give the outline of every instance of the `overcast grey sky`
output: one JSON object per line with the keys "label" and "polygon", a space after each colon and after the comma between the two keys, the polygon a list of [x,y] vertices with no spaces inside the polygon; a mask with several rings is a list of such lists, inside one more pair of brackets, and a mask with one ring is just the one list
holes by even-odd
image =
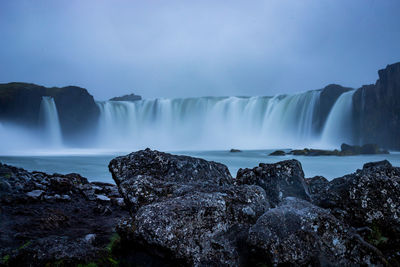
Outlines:
{"label": "overcast grey sky", "polygon": [[77,85],[87,88],[97,99],[102,100],[118,95],[133,92],[148,98],[217,95],[271,95],[279,93],[290,93],[320,88],[330,83],[335,83],[355,87],[374,82],[377,78],[377,70],[400,60],[400,0],[291,0],[246,1],[206,0],[169,1],[77,0],[0,0],[0,82],[23,81],[49,86]]}

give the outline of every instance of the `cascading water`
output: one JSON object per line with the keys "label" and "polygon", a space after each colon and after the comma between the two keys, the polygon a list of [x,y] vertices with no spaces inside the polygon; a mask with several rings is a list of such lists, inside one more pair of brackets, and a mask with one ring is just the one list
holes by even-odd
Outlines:
{"label": "cascading water", "polygon": [[58,147],[62,145],[62,137],[60,125],[58,115],[57,109],[53,98],[48,96],[43,96],[42,99],[40,109],[41,114],[40,114],[43,126],[44,133],[46,138],[45,139],[47,143],[54,147]]}
{"label": "cascading water", "polygon": [[333,147],[337,148],[343,142],[352,144],[353,142],[352,134],[353,130],[353,122],[352,118],[353,114],[353,105],[352,98],[355,91],[353,90],[342,94],[337,100],[331,110],[328,117],[323,130],[321,138],[322,144],[329,147]]}
{"label": "cascading water", "polygon": [[314,141],[316,135],[313,125],[316,105],[319,99],[320,91],[309,91],[305,93],[289,96],[285,95],[273,97],[210,97],[179,99],[164,99],[146,100],[131,102],[98,102],[101,113],[99,136],[101,145],[116,149],[131,149],[149,146],[160,149],[224,149],[232,147],[253,148],[304,146]]}

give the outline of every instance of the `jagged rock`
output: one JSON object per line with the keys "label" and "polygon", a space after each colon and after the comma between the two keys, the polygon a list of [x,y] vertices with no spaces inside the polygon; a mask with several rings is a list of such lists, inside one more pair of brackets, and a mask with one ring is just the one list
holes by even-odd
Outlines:
{"label": "jagged rock", "polygon": [[217,266],[237,266],[241,260],[238,244],[246,235],[247,230],[252,223],[269,208],[264,190],[257,186],[230,186],[222,188],[220,192],[209,193],[197,192],[147,205],[139,209],[134,218],[135,229],[132,240],[146,247],[157,247],[168,253],[165,257],[184,262],[189,265],[196,266],[212,265]]}
{"label": "jagged rock", "polygon": [[329,182],[325,177],[319,176],[314,176],[316,177],[306,179],[306,182],[308,186],[310,195],[313,196],[313,194],[316,194],[320,192],[326,187]]}
{"label": "jagged rock", "polygon": [[379,162],[365,164],[362,170],[358,170],[355,173],[338,178],[331,181],[322,189],[313,194],[312,198],[314,203],[319,206],[330,209],[334,215],[349,224],[357,228],[369,228],[364,237],[374,244],[386,251],[387,257],[393,257],[400,248],[399,244],[400,236],[400,168],[393,167],[387,160]]}
{"label": "jagged rock", "polygon": [[178,156],[148,149],[146,149],[122,157],[118,157],[112,160],[109,165],[109,169],[128,207],[135,211],[142,205],[158,201],[167,198],[181,196],[189,192],[197,191],[212,192],[216,186],[233,185],[233,180],[228,169],[225,165],[219,163],[206,161],[202,159],[185,156]]}
{"label": "jagged rock", "polygon": [[231,153],[242,152],[241,150],[232,148],[230,151]]}
{"label": "jagged rock", "polygon": [[304,179],[304,173],[300,162],[296,160],[287,160],[272,164],[259,164],[259,166],[252,169],[239,169],[237,174],[236,181],[237,185],[248,184],[254,184],[260,186],[266,191],[269,202],[272,207],[276,206],[284,198],[290,196],[296,197],[307,200],[310,199],[307,186]]}
{"label": "jagged rock", "polygon": [[306,201],[294,198],[286,198],[279,206],[268,211],[260,217],[255,225],[250,228],[248,238],[248,242],[251,247],[251,252],[250,257],[254,264],[270,266],[286,265],[299,266],[340,266],[363,265],[385,265],[385,262],[380,251],[367,243],[356,233],[350,229],[341,221],[332,216],[328,211],[313,205]]}
{"label": "jagged rock", "polygon": [[147,149],[126,156],[117,158],[110,163],[109,167],[127,204],[135,207],[132,222],[124,221],[118,229],[121,237],[133,246],[143,247],[164,258],[190,265],[238,265],[241,261],[241,251],[237,244],[244,240],[247,230],[269,207],[265,192],[262,188],[256,185],[248,185],[236,186],[225,165],[196,158],[173,155]]}

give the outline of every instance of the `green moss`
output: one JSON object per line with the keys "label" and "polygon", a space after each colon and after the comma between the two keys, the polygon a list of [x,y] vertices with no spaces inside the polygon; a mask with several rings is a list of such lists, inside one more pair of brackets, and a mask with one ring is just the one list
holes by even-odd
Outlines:
{"label": "green moss", "polygon": [[10,258],[10,255],[5,255],[2,259],[2,264],[7,265]]}
{"label": "green moss", "polygon": [[20,249],[24,249],[28,247],[30,244],[31,246],[31,241],[29,241],[23,244],[23,245],[18,248]]}
{"label": "green moss", "polygon": [[106,247],[107,251],[110,253],[112,253],[115,248],[120,242],[120,236],[116,233],[115,233],[111,236],[109,244]]}
{"label": "green moss", "polygon": [[7,173],[3,176],[7,179],[11,178],[11,174],[9,173]]}
{"label": "green moss", "polygon": [[371,231],[372,230],[368,238],[368,242],[374,245],[375,246],[383,245],[383,244],[387,243],[388,239],[388,238],[382,235],[382,232],[380,228],[375,224],[374,223],[371,227]]}

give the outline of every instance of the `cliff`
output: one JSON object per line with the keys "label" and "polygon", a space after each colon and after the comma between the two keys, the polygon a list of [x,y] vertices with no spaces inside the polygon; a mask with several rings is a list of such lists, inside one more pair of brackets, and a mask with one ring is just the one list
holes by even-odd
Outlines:
{"label": "cliff", "polygon": [[28,83],[8,83],[6,84],[0,84],[0,120],[30,127],[37,127],[39,122],[41,100],[43,96],[50,96],[54,98],[58,113],[63,134],[65,140],[71,140],[94,127],[97,123],[100,112],[96,104],[92,95],[90,95],[86,89],[74,86],[62,87],[63,88],[54,87],[50,88]]}
{"label": "cliff", "polygon": [[355,123],[356,128],[355,135],[361,143],[368,143],[373,142],[390,149],[400,149],[400,62],[388,66],[384,69],[378,71],[379,78],[375,84],[363,86],[356,91],[353,96],[353,104]]}

